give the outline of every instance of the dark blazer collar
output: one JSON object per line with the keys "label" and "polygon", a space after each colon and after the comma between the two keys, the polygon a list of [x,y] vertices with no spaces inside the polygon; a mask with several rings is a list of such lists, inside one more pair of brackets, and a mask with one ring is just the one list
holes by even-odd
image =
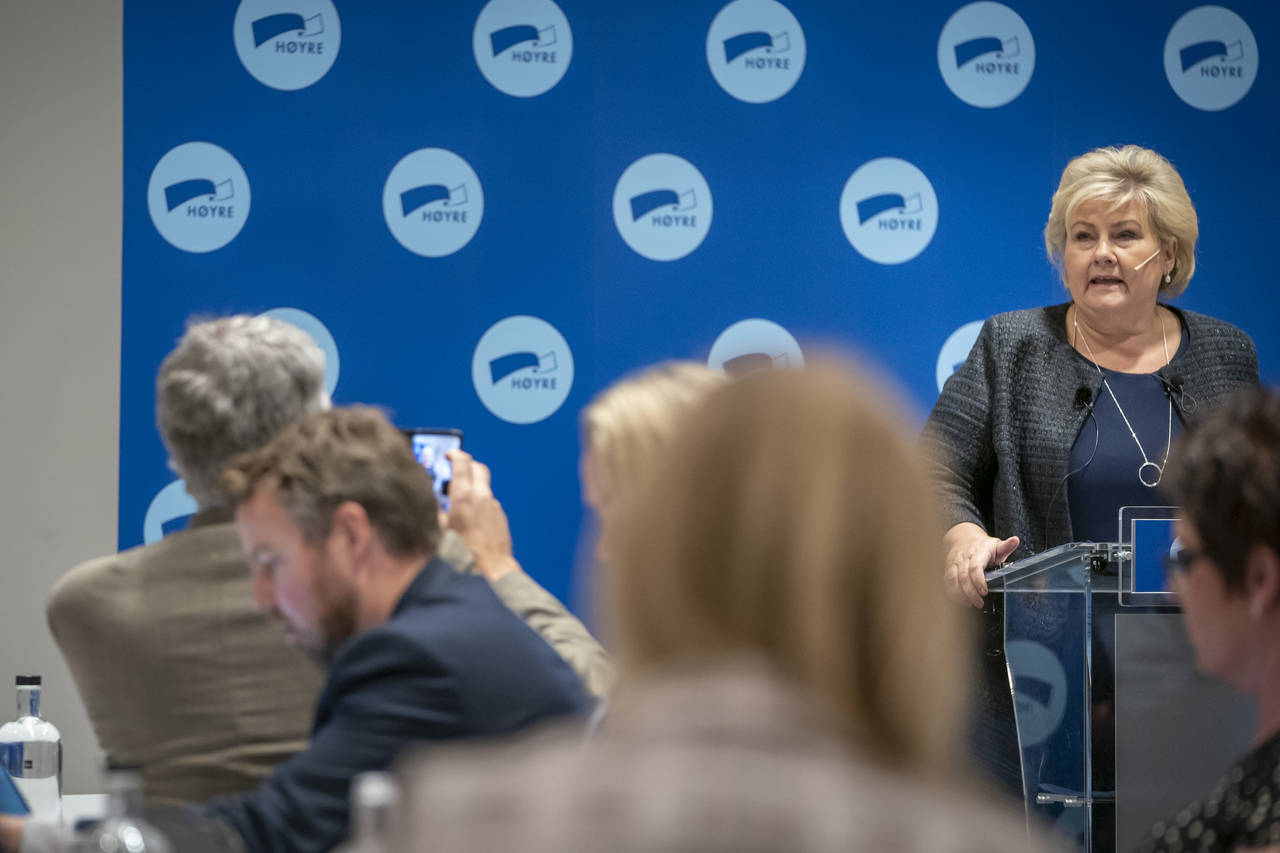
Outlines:
{"label": "dark blazer collar", "polygon": [[430,597],[451,580],[454,574],[450,566],[438,557],[432,556],[413,578],[393,610],[392,616],[396,615],[413,603]]}

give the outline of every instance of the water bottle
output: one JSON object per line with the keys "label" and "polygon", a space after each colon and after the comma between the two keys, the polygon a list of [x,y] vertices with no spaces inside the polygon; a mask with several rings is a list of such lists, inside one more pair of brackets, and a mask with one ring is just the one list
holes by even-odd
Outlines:
{"label": "water bottle", "polygon": [[390,849],[388,834],[391,819],[399,799],[399,790],[392,774],[385,772],[372,771],[359,774],[352,781],[350,828],[348,840],[335,849],[333,853],[385,853]]}
{"label": "water bottle", "polygon": [[17,719],[0,727],[0,762],[12,777],[36,818],[61,821],[62,744],[59,730],[40,716],[42,677],[18,675],[16,679],[17,701]]}
{"label": "water bottle", "polygon": [[79,833],[72,849],[78,853],[172,853],[173,848],[165,834],[143,817],[142,777],[140,771],[134,767],[111,766],[107,772],[108,805],[106,819]]}

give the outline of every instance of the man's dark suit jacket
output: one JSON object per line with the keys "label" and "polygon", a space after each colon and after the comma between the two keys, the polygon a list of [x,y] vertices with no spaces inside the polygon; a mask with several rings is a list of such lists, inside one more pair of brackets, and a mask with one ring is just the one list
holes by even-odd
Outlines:
{"label": "man's dark suit jacket", "polygon": [[576,674],[544,641],[502,604],[482,577],[458,575],[436,558],[414,578],[387,623],[352,638],[337,649],[318,703],[309,747],[281,765],[258,789],[245,795],[211,801],[204,811],[235,826],[249,853],[327,851],[347,837],[350,778],[363,771],[385,769],[407,744],[507,733],[548,717],[585,712],[592,703]]}

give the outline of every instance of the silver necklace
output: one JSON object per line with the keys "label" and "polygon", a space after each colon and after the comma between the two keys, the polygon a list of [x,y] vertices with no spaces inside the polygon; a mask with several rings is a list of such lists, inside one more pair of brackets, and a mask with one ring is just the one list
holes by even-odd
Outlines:
{"label": "silver necklace", "polygon": [[[1122,418],[1143,458],[1143,463],[1138,468],[1138,479],[1142,485],[1152,488],[1160,484],[1169,455],[1171,446],[1172,408],[1172,398],[1168,404],[1168,421],[1166,447],[1163,460],[1160,464],[1150,461],[1136,433],[1104,375],[1092,351],[1090,344],[1078,324],[1078,309],[1073,314],[1073,325],[1098,373],[1106,389]],[[1167,367],[1170,361],[1164,317],[1157,310],[1157,314],[1160,318],[1163,348]]]}

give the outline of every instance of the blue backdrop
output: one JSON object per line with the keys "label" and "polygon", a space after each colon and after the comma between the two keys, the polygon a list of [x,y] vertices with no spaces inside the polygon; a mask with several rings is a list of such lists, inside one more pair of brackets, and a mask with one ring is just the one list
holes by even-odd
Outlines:
{"label": "blue backdrop", "polygon": [[190,508],[154,429],[154,374],[191,316],[281,310],[327,345],[335,401],[383,404],[401,425],[462,427],[468,449],[493,467],[495,491],[508,509],[519,558],[553,593],[569,598],[579,525],[577,413],[596,391],[631,369],[663,359],[757,357],[794,365],[814,340],[850,345],[888,368],[925,411],[988,314],[1066,299],[1041,243],[1050,197],[1066,160],[1095,146],[1133,142],[1158,149],[1179,167],[1202,219],[1198,274],[1179,304],[1235,322],[1256,339],[1265,382],[1280,379],[1270,245],[1275,238],[1277,79],[1264,54],[1280,39],[1280,8],[1268,0],[1205,7],[1163,0],[983,3],[786,0],[603,2],[532,0],[344,3],[339,0],[256,0],[182,3],[124,2],[124,213],[119,546],[129,547],[172,528]]}

